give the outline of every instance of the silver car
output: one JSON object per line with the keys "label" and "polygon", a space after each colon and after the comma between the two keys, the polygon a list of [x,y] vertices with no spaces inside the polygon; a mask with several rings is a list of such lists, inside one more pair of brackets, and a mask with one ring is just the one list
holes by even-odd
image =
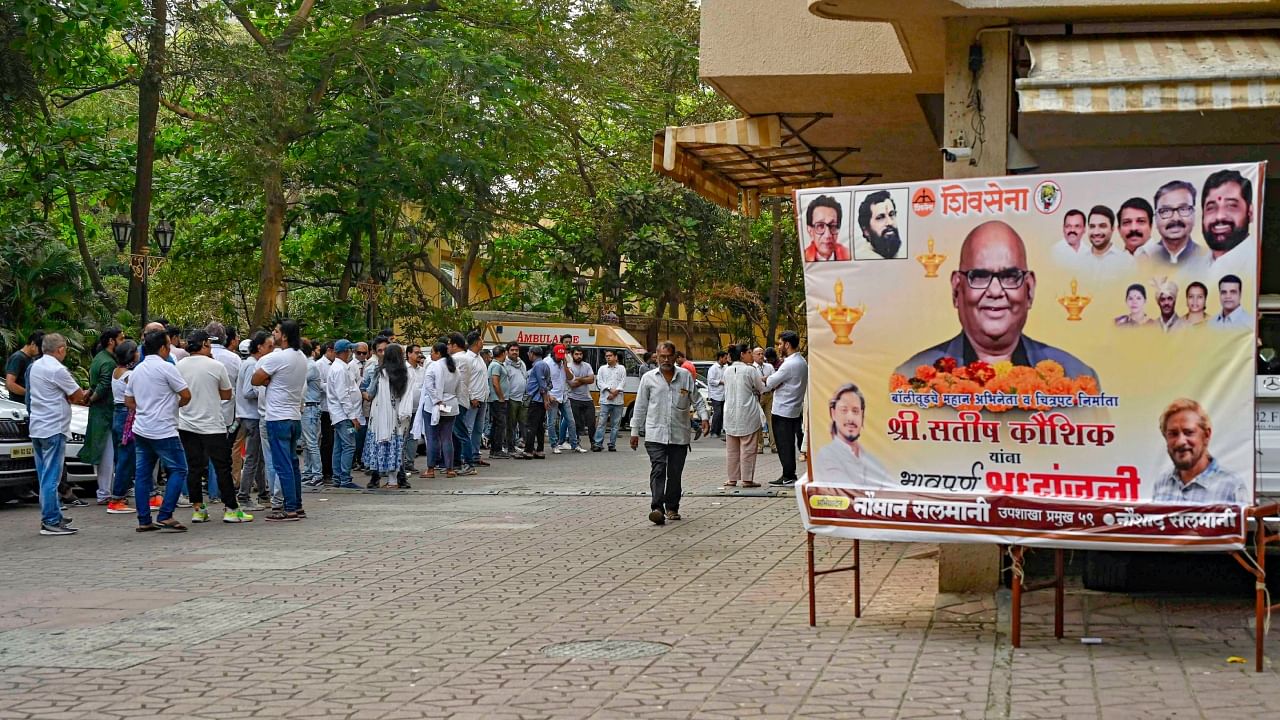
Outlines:
{"label": "silver car", "polygon": [[38,487],[33,449],[28,433],[28,415],[24,404],[9,401],[6,392],[0,401],[0,503],[30,496]]}

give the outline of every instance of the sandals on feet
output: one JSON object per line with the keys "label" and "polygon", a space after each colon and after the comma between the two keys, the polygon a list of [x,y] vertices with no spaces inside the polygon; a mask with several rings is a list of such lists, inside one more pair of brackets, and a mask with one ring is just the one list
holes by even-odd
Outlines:
{"label": "sandals on feet", "polygon": [[437,476],[434,469],[424,470],[425,471],[420,472],[420,478],[427,479],[433,479]]}
{"label": "sandals on feet", "polygon": [[737,482],[729,481],[724,483],[722,487],[737,487]]}
{"label": "sandals on feet", "polygon": [[742,483],[742,488],[757,488],[762,486],[760,484],[753,481],[747,481]]}

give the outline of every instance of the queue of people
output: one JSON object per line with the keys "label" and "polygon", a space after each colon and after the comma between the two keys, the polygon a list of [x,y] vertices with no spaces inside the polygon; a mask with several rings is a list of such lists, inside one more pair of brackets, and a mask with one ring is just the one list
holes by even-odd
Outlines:
{"label": "queue of people", "polygon": [[[30,405],[30,426],[40,483],[42,535],[72,535],[78,530],[61,512],[72,495],[60,482],[72,403],[91,407],[83,460],[98,466],[98,502],[111,514],[136,515],[138,532],[185,532],[189,529],[175,517],[179,508],[192,508],[191,524],[210,522],[209,502],[221,503],[223,523],[250,523],[262,512],[270,523],[304,520],[303,494],[324,489],[409,489],[420,444],[427,460],[417,478],[473,476],[498,460],[538,460],[552,454],[617,451],[617,435],[626,411],[626,369],[615,352],[605,351],[605,365],[594,369],[567,335],[548,347],[510,343],[484,348],[479,331],[450,334],[427,346],[398,343],[389,329],[369,343],[344,339],[320,343],[302,337],[297,321],[286,319],[241,341],[234,329],[215,321],[185,334],[159,321],[146,326],[141,346],[116,327],[102,332],[95,348],[88,389],[79,386],[65,366],[66,338],[52,333],[37,339],[38,351],[20,350],[30,361],[6,378]],[[705,399],[687,360],[667,341],[645,360],[631,421],[631,449],[643,441],[651,462],[651,520],[659,525],[679,518],[682,471],[693,433],[718,435],[729,445],[729,486],[754,487],[755,458],[767,437],[783,461],[783,475],[770,485],[793,484],[807,367],[797,351],[798,337],[788,331],[780,343],[788,360],[775,368],[766,349],[736,345],[718,354]],[[356,484],[355,470],[368,472],[367,484]],[[598,409],[590,391],[598,390]]]}

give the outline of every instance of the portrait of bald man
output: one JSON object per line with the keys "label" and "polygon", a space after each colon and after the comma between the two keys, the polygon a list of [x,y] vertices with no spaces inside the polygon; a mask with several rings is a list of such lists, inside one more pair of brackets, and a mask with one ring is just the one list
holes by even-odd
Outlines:
{"label": "portrait of bald man", "polygon": [[931,365],[941,357],[953,357],[961,366],[980,361],[992,364],[1006,360],[1020,366],[1033,366],[1046,359],[1060,363],[1068,377],[1087,376],[1098,377],[1093,369],[1070,353],[1022,334],[1035,296],[1036,276],[1028,267],[1024,241],[1012,227],[1002,221],[990,221],[977,226],[966,236],[961,249],[958,268],[950,276],[951,296],[962,330],[954,337],[919,352],[900,365],[896,372],[911,377],[919,365]]}

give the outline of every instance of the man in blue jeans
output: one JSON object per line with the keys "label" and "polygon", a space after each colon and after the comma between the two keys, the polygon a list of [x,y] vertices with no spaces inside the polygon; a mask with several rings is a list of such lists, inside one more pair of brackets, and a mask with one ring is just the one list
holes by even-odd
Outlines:
{"label": "man in blue jeans", "polygon": [[355,376],[356,368],[350,364],[354,344],[345,339],[339,339],[334,345],[335,356],[327,374],[325,399],[333,429],[332,467],[334,487],[348,489],[361,489],[352,480],[352,468],[356,447],[356,428],[360,425],[361,409],[361,396]]}
{"label": "man in blue jeans", "polygon": [[149,502],[137,501],[138,532],[157,531],[184,532],[188,529],[172,517],[176,510],[179,498],[186,485],[188,467],[178,431],[178,409],[191,401],[191,394],[183,377],[169,360],[168,334],[163,330],[153,330],[146,333],[144,339],[145,357],[131,373],[125,395],[126,406],[134,410],[133,436],[136,446],[135,497],[141,500],[151,496],[153,481],[152,476],[157,459],[162,463],[168,475],[163,501],[153,524]]}
{"label": "man in blue jeans", "polygon": [[284,504],[281,510],[270,513],[265,519],[270,522],[296,521],[306,517],[302,507],[301,471],[296,449],[301,436],[302,409],[307,370],[306,358],[301,349],[300,327],[296,321],[286,318],[277,324],[273,334],[277,349],[259,360],[252,379],[253,385],[265,388],[262,417],[271,457],[271,465],[278,477]]}
{"label": "man in blue jeans", "polygon": [[76,534],[76,529],[70,527],[71,519],[62,517],[58,489],[63,469],[66,435],[70,431],[71,403],[84,404],[87,394],[78,384],[63,364],[67,348],[65,338],[57,333],[45,334],[42,340],[43,355],[31,364],[27,374],[27,398],[30,404],[29,429],[39,481],[41,516],[40,534],[54,536]]}

